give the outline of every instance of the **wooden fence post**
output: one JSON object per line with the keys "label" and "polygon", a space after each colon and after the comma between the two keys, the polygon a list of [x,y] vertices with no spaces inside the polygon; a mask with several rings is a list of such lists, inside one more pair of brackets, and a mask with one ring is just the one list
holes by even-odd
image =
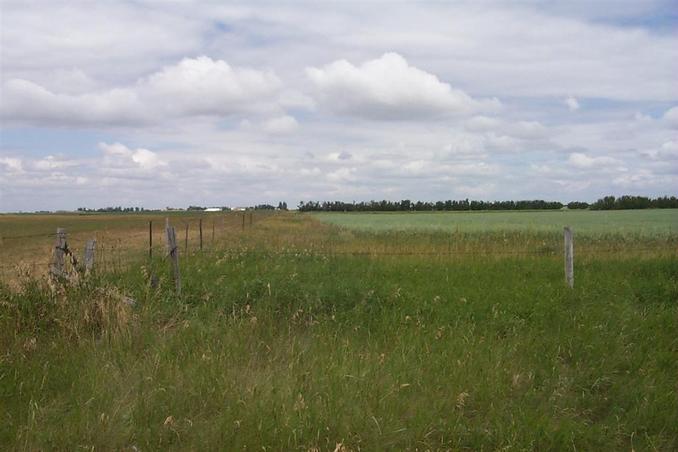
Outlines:
{"label": "wooden fence post", "polygon": [[199,246],[201,252],[203,248],[203,234],[202,223],[202,219],[203,218],[199,219]]}
{"label": "wooden fence post", "polygon": [[170,259],[175,283],[176,292],[177,296],[181,294],[181,283],[179,267],[178,252],[178,248],[176,243],[176,239],[175,228],[169,225],[169,219],[166,219],[166,233],[167,241],[168,255]]}
{"label": "wooden fence post", "polygon": [[53,256],[53,261],[51,271],[52,276],[64,277],[64,267],[66,251],[67,248],[66,233],[65,229],[61,228],[57,228],[55,246]]}
{"label": "wooden fence post", "polygon": [[95,257],[95,253],[96,241],[95,239],[91,239],[86,242],[84,253],[84,264],[85,272],[88,273],[91,271],[94,265]]}
{"label": "wooden fence post", "polygon": [[250,229],[252,227],[253,223],[253,213],[254,212],[250,211],[249,222]]}
{"label": "wooden fence post", "polygon": [[184,243],[185,247],[185,253],[187,253],[188,241],[189,223],[187,222],[185,226],[185,238]]}
{"label": "wooden fence post", "polygon": [[246,213],[247,212],[243,211],[242,218],[242,231],[246,230],[245,229],[245,219]]}
{"label": "wooden fence post", "polygon": [[150,220],[149,223],[149,247],[148,251],[149,255],[149,260],[152,260],[152,248],[153,244],[152,229],[152,220]]}
{"label": "wooden fence post", "polygon": [[564,228],[564,251],[565,277],[567,285],[572,289],[574,285],[574,261],[573,238],[573,232],[569,226]]}

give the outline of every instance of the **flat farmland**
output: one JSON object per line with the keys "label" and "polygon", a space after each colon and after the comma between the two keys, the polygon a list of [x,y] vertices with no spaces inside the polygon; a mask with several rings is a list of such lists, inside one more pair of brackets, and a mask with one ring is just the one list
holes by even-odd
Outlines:
{"label": "flat farmland", "polygon": [[480,211],[458,212],[419,212],[320,213],[314,214],[320,221],[347,228],[374,231],[413,230],[427,231],[472,232],[498,232],[513,231],[543,233],[562,231],[563,226],[571,226],[577,234],[594,235],[621,235],[647,237],[669,236],[678,234],[678,209],[654,209],[646,210],[593,211],[583,210],[541,211]]}
{"label": "flat farmland", "polygon": [[[247,449],[286,450],[678,450],[678,260],[671,211],[613,212],[608,216],[637,226],[610,232],[595,212],[403,214],[302,214],[293,212],[257,213],[243,228],[242,214],[170,215],[179,243],[188,224],[189,240],[179,246],[182,292],[177,294],[165,249],[162,215],[0,216],[5,243],[14,248],[2,264],[20,269],[0,280],[0,444],[4,450],[82,449],[149,450]],[[53,237],[47,235],[59,225],[72,232],[74,252],[81,253],[83,240],[95,234],[103,245],[93,273],[56,282],[13,261],[38,238],[46,244],[38,257],[48,259]],[[575,286],[569,289],[564,282],[562,224],[585,230],[588,221],[591,233],[575,232]],[[148,257],[148,220],[154,220],[154,257]],[[508,227],[537,217],[543,227]],[[204,246],[200,251],[196,224],[203,218]],[[468,218],[466,226],[446,226],[451,219]],[[381,227],[363,227],[360,222],[376,219]],[[495,221],[492,229],[483,229],[487,217]],[[655,224],[652,235],[643,224]]]}

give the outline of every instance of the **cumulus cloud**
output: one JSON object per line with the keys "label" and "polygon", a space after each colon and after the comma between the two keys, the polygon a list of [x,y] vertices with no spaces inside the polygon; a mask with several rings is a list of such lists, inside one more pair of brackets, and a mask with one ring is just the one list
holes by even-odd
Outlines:
{"label": "cumulus cloud", "polygon": [[107,144],[102,142],[99,147],[107,158],[106,163],[112,166],[125,167],[134,167],[146,170],[156,169],[167,165],[156,153],[147,149],[141,148],[134,150],[120,143]]}
{"label": "cumulus cloud", "polygon": [[192,59],[187,57],[175,65],[168,66],[137,83],[136,90],[145,101],[158,107],[168,113],[173,113],[178,116],[191,115],[206,115],[225,116],[237,112],[250,110],[263,100],[271,101],[281,88],[283,82],[272,72],[246,68],[232,67],[224,60],[214,60],[205,56]]}
{"label": "cumulus cloud", "polygon": [[336,170],[328,173],[326,177],[328,181],[335,183],[353,182],[357,180],[356,172],[356,168],[340,168]]}
{"label": "cumulus cloud", "polygon": [[21,159],[17,158],[9,157],[0,157],[0,169],[2,169],[2,172],[10,174],[10,173],[15,174],[23,173],[23,167]]}
{"label": "cumulus cloud", "polygon": [[563,102],[567,107],[570,111],[575,111],[579,109],[580,105],[577,99],[571,96],[565,98]]}
{"label": "cumulus cloud", "polygon": [[59,94],[51,92],[39,85],[27,80],[17,79],[11,79],[2,86],[3,96],[3,101],[0,107],[0,117],[7,120],[43,124],[78,124],[82,125],[101,124],[131,124],[145,122],[144,109],[135,92],[129,89],[114,89],[102,92],[83,94]]}
{"label": "cumulus cloud", "polygon": [[665,160],[670,161],[678,158],[678,140],[669,140],[661,145],[660,147],[642,152],[645,155],[649,157],[654,160]]}
{"label": "cumulus cloud", "polygon": [[61,169],[75,166],[79,165],[77,161],[70,159],[63,159],[65,158],[49,155],[44,158],[38,160],[33,163],[33,167],[39,170],[50,170]]}
{"label": "cumulus cloud", "polygon": [[678,106],[676,106],[668,110],[664,113],[663,118],[666,123],[669,127],[678,129]]}
{"label": "cumulus cloud", "polygon": [[174,65],[167,66],[147,77],[138,80],[134,85],[81,94],[55,93],[29,80],[11,79],[3,85],[3,102],[0,108],[0,117],[8,120],[50,124],[83,125],[141,125],[171,118],[198,116],[209,116],[222,117],[244,112],[278,111],[276,98],[282,86],[280,79],[272,72],[230,66],[227,62],[204,57],[186,58]]}
{"label": "cumulus cloud", "polygon": [[297,120],[293,117],[288,115],[273,118],[264,122],[263,127],[265,131],[270,133],[277,134],[282,134],[289,133],[294,131],[298,128],[298,124]]}
{"label": "cumulus cloud", "polygon": [[[549,141],[551,131],[538,121],[512,121],[499,118],[483,116],[475,116],[463,122],[464,127],[469,133],[462,140],[468,144],[472,139],[474,148],[488,148],[505,151],[521,151],[545,145],[549,147],[554,147]],[[452,146],[460,149],[460,146]]]}
{"label": "cumulus cloud", "polygon": [[317,90],[321,102],[330,109],[338,113],[376,119],[406,119],[415,120],[450,114],[470,114],[476,111],[497,109],[500,105],[498,100],[480,101],[473,99],[463,91],[453,88],[434,75],[410,65],[403,57],[396,53],[386,53],[378,59],[367,61],[357,67],[345,60],[339,60],[320,68],[310,67],[306,69],[307,76]]}
{"label": "cumulus cloud", "polygon": [[[678,184],[675,131],[678,127],[678,106],[658,118],[634,115],[677,100],[678,36],[648,23],[629,25],[606,14],[592,18],[589,5],[582,14],[563,13],[567,9],[530,1],[515,9],[501,2],[393,3],[385,12],[382,4],[335,3],[330,10],[291,2],[272,9],[251,4],[232,5],[140,2],[99,2],[83,9],[64,2],[26,2],[3,3],[0,110],[3,138],[0,149],[0,210],[135,204],[154,206],[201,204],[248,204],[306,199],[367,199],[379,197],[421,199],[474,196],[562,198],[575,189],[578,199],[594,199],[625,187],[652,187],[646,194],[670,194]],[[566,110],[588,98],[601,99],[583,118]],[[71,197],[44,197],[48,189],[68,189]],[[642,6],[648,14],[658,14],[661,8],[649,4]],[[497,111],[497,102],[481,100],[497,96],[506,103]]]}
{"label": "cumulus cloud", "polygon": [[614,158],[602,156],[603,157],[591,157],[584,153],[575,152],[570,154],[568,159],[568,163],[573,166],[577,168],[586,169],[597,168],[604,168],[611,165],[618,165],[620,162]]}

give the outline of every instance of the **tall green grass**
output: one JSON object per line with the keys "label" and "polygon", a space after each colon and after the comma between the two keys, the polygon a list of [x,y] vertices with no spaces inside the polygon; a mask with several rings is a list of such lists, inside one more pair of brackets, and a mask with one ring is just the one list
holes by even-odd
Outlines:
{"label": "tall green grass", "polygon": [[323,221],[338,226],[364,230],[379,231],[408,230],[477,232],[500,232],[515,231],[527,233],[545,233],[562,232],[563,226],[572,226],[577,234],[590,235],[633,235],[647,238],[660,236],[664,237],[678,234],[678,209],[648,209],[642,210],[597,211],[580,210],[562,211],[494,211],[446,212],[420,212],[354,213],[317,213],[313,215]]}
{"label": "tall green grass", "polygon": [[[281,253],[262,245],[182,256],[183,297],[174,296],[165,263],[160,260],[59,287],[26,276],[18,291],[0,288],[0,442],[4,449],[213,449],[336,450],[415,449],[480,449],[675,450],[678,446],[678,262],[674,256],[639,258],[590,258],[576,265],[576,289],[569,290],[563,285],[562,258],[548,254],[444,260],[421,256],[371,257],[323,254],[295,247]],[[148,285],[151,272],[160,276],[158,288]],[[134,307],[125,302],[125,296],[136,300]]]}

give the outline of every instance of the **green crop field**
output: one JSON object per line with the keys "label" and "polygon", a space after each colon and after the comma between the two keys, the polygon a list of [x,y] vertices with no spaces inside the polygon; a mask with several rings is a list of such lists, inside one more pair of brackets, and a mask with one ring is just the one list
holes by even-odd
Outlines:
{"label": "green crop field", "polygon": [[[153,260],[145,256],[148,217],[135,215],[105,216],[0,216],[3,237],[39,234],[64,224],[74,232],[73,248],[80,253],[82,240],[100,231],[105,252],[93,274],[56,282],[26,266],[33,237],[5,239],[14,248],[2,265],[12,267],[0,280],[0,449],[7,450],[226,450],[678,450],[678,242],[675,211],[626,212],[382,214],[314,214],[280,213],[258,216],[244,227],[238,214],[203,216],[207,231],[203,251],[196,244],[196,218],[171,216],[181,240],[183,226],[190,225],[188,248],[178,250],[183,290],[177,296],[164,253],[161,228],[155,231]],[[566,287],[563,276],[562,225],[575,227],[575,287]],[[116,255],[111,243],[134,253]],[[210,237],[212,221],[217,225],[214,241]]]}
{"label": "green crop field", "polygon": [[576,232],[589,235],[616,234],[626,234],[647,236],[668,235],[678,234],[678,209],[655,209],[649,210],[591,211],[586,210],[540,211],[493,211],[410,213],[389,212],[385,213],[318,213],[317,217],[323,221],[343,227],[375,231],[398,230],[430,230],[476,232],[516,231],[539,232],[548,232],[561,231],[564,226],[572,226]]}

